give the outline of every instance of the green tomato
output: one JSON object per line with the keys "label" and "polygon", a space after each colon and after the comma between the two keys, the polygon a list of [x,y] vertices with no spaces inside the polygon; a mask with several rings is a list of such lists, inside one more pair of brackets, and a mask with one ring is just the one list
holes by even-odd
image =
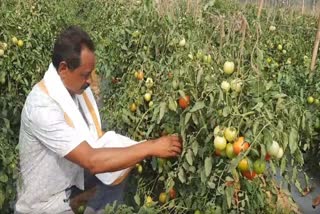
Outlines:
{"label": "green tomato", "polygon": [[278,152],[276,156],[277,159],[281,159],[283,157],[284,151],[282,147],[280,147]]}
{"label": "green tomato", "polygon": [[151,196],[147,196],[146,201],[146,205],[147,207],[151,207],[153,204],[153,200]]}
{"label": "green tomato", "polygon": [[226,81],[224,81],[221,83],[221,87],[224,92],[228,92],[230,89],[230,83]]}
{"label": "green tomato", "polygon": [[235,157],[236,156],[233,151],[233,144],[231,143],[227,143],[226,148],[226,156],[231,159]]}
{"label": "green tomato", "polygon": [[148,105],[150,109],[154,104],[153,101],[150,101]]}
{"label": "green tomato", "polygon": [[147,78],[145,84],[148,89],[149,89],[154,85],[153,80],[152,78]]}
{"label": "green tomato", "polygon": [[144,96],[144,100],[148,102],[151,100],[151,95],[148,91]]}
{"label": "green tomato", "polygon": [[279,151],[280,146],[279,145],[276,141],[273,141],[271,145],[269,145],[267,149],[267,153],[271,155],[272,156],[277,156],[277,155]]}
{"label": "green tomato", "polygon": [[237,130],[233,127],[230,127],[226,128],[224,132],[224,136],[228,142],[232,142],[236,139],[237,135]]}
{"label": "green tomato", "polygon": [[13,43],[16,44],[18,43],[18,39],[15,37],[13,37],[12,40]]}
{"label": "green tomato", "polygon": [[276,29],[276,27],[271,25],[269,28],[270,31],[275,31]]}
{"label": "green tomato", "polygon": [[180,39],[179,45],[180,47],[184,47],[186,45],[186,41],[184,37],[181,41]]}
{"label": "green tomato", "polygon": [[311,104],[314,102],[314,98],[311,96],[310,95],[307,99],[307,101],[310,105]]}
{"label": "green tomato", "polygon": [[224,72],[224,73],[229,75],[233,73],[234,71],[235,66],[233,62],[231,61],[226,61],[224,64],[223,68]]}
{"label": "green tomato", "polygon": [[263,174],[266,168],[266,162],[263,160],[259,159],[255,161],[253,165],[253,168],[257,175],[258,174]]}
{"label": "green tomato", "polygon": [[214,141],[214,145],[215,149],[222,151],[223,150],[226,148],[227,143],[226,139],[222,136],[218,136],[216,137],[215,137]]}

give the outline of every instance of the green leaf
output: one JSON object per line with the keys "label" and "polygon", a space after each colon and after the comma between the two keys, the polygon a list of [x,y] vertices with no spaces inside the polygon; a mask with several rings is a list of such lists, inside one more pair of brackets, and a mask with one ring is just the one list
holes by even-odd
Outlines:
{"label": "green leaf", "polygon": [[299,181],[300,180],[295,180],[295,185],[299,192],[302,193],[303,191],[301,187],[301,185]]}
{"label": "green leaf", "polygon": [[166,111],[166,103],[165,102],[161,102],[160,105],[160,112],[159,117],[157,123],[158,124],[159,124],[163,117]]}
{"label": "green leaf", "polygon": [[291,154],[293,154],[296,150],[298,147],[298,133],[296,129],[297,128],[292,127],[290,131],[289,138],[289,146]]}
{"label": "green leaf", "polygon": [[301,124],[301,128],[303,131],[306,130],[306,120],[305,115],[302,115]]}
{"label": "green leaf", "polygon": [[276,170],[275,166],[271,160],[270,162],[270,166],[273,174],[276,174]]}
{"label": "green leaf", "polygon": [[209,181],[207,183],[210,189],[215,189],[216,187],[216,183]]}
{"label": "green leaf", "polygon": [[168,101],[169,103],[168,104],[169,110],[176,112],[177,108],[177,102],[173,100],[172,96],[171,98],[170,96]]}
{"label": "green leaf", "polygon": [[178,91],[181,97],[186,97],[185,93],[181,90]]}
{"label": "green leaf", "polygon": [[180,168],[178,173],[178,177],[181,182],[181,183],[185,183],[186,181],[184,170],[181,168]]}
{"label": "green leaf", "polygon": [[196,113],[192,114],[192,119],[195,125],[198,125],[199,123],[199,121]]}
{"label": "green leaf", "polygon": [[297,172],[298,174],[297,169],[297,168],[298,167],[294,166],[292,171],[291,182],[295,182],[295,181],[297,178]]}
{"label": "green leaf", "polygon": [[272,144],[273,138],[271,132],[268,130],[264,130],[263,132],[263,136],[264,144],[267,145],[267,146]]}
{"label": "green leaf", "polygon": [[205,107],[205,103],[203,101],[199,101],[195,103],[195,104],[190,111],[191,113],[196,111],[200,110]]}
{"label": "green leaf", "polygon": [[253,125],[253,130],[252,128],[253,132],[253,134],[255,137],[258,133],[257,132],[260,122],[259,120],[256,120]]}
{"label": "green leaf", "polygon": [[296,150],[295,155],[295,159],[300,165],[301,167],[304,163],[304,161],[302,152],[300,150]]}
{"label": "green leaf", "polygon": [[123,114],[122,115],[122,121],[129,125],[131,125],[131,121],[129,119],[127,115]]}
{"label": "green leaf", "polygon": [[223,117],[227,117],[231,112],[231,111],[230,107],[227,106],[223,108]]}
{"label": "green leaf", "polygon": [[210,157],[206,157],[204,167],[205,165],[205,174],[207,178],[210,174],[212,169],[212,158]]}
{"label": "green leaf", "polygon": [[140,206],[141,201],[140,200],[139,194],[137,192],[135,196],[134,195],[134,200],[137,205]]}
{"label": "green leaf", "polygon": [[226,196],[227,204],[228,208],[231,208],[231,204],[233,196],[234,191],[234,187],[230,186],[229,185],[226,189],[225,194],[226,192]]}
{"label": "green leaf", "polygon": [[192,149],[195,157],[196,155],[197,157],[199,146],[197,140],[196,142],[195,140],[192,144]]}
{"label": "green leaf", "polygon": [[287,161],[287,159],[286,158],[282,158],[281,160],[280,167],[280,173],[283,174],[284,173],[286,168],[288,167],[286,167]]}
{"label": "green leaf", "polygon": [[155,124],[151,124],[153,125],[150,125],[147,131],[146,135],[148,138],[150,134],[153,130],[155,126]]}
{"label": "green leaf", "polygon": [[185,127],[187,125],[191,117],[191,113],[188,112],[185,117],[185,123],[184,121]]}
{"label": "green leaf", "polygon": [[156,121],[156,119],[160,111],[160,106],[159,106],[155,107],[155,108],[153,112],[152,121]]}
{"label": "green leaf", "polygon": [[201,69],[198,71],[197,78],[197,85],[200,83],[202,75],[203,75],[203,69]]}
{"label": "green leaf", "polygon": [[289,142],[288,136],[286,132],[282,132],[282,136],[283,146],[283,150],[286,150],[287,146],[288,146]]}
{"label": "green leaf", "polygon": [[192,166],[193,164],[193,153],[191,149],[188,149],[187,152],[186,157],[186,161],[187,159],[188,164]]}
{"label": "green leaf", "polygon": [[201,170],[200,173],[200,178],[202,183],[205,183],[207,179],[206,175],[204,170]]}
{"label": "green leaf", "polygon": [[6,198],[4,194],[0,188],[0,209],[2,209],[5,199]]}

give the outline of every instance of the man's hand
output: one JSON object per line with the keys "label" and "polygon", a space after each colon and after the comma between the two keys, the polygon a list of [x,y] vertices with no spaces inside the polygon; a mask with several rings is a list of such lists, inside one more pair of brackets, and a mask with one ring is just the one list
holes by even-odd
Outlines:
{"label": "man's hand", "polygon": [[152,141],[151,143],[153,148],[152,151],[152,156],[163,157],[161,158],[173,157],[178,156],[182,151],[182,141],[181,137],[173,135],[169,136],[167,136],[161,137]]}
{"label": "man's hand", "polygon": [[166,136],[152,140],[143,142],[132,146],[120,148],[93,148],[85,141],[80,144],[74,149],[65,156],[69,160],[79,165],[84,168],[88,169],[92,174],[107,172],[112,172],[131,167],[142,160],[146,158],[151,156],[155,156],[165,158],[174,157],[179,155],[182,151],[182,141],[180,137],[173,135],[169,136]]}

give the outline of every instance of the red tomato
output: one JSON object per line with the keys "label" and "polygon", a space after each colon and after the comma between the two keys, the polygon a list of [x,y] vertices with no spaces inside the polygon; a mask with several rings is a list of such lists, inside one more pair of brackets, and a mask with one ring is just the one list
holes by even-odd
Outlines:
{"label": "red tomato", "polygon": [[178,103],[179,101],[179,106],[183,109],[187,108],[190,104],[190,96],[186,96],[184,97],[180,97]]}

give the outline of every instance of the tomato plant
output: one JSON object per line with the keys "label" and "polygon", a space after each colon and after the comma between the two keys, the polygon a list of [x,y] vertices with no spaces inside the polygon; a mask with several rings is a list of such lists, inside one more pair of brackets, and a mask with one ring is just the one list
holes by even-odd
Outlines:
{"label": "tomato plant", "polygon": [[[315,17],[302,15],[279,8],[273,10],[265,9],[258,21],[256,17],[256,6],[242,6],[230,1],[201,1],[197,7],[188,7],[179,1],[169,7],[176,10],[161,10],[161,1],[109,1],[69,0],[61,2],[3,0],[1,4],[0,18],[7,21],[1,23],[0,42],[0,67],[1,104],[0,117],[1,168],[0,179],[0,208],[3,213],[12,213],[16,182],[19,174],[17,153],[15,149],[18,139],[21,110],[28,91],[40,80],[50,61],[52,41],[60,30],[70,24],[78,24],[87,30],[96,44],[97,70],[102,79],[101,90],[97,97],[106,130],[114,130],[138,141],[158,137],[162,134],[180,134],[184,142],[184,150],[180,158],[167,159],[164,165],[155,157],[138,164],[130,180],[132,188],[126,194],[127,209],[119,205],[119,211],[110,207],[105,211],[111,213],[156,212],[188,213],[197,210],[205,212],[219,206],[222,213],[245,211],[252,214],[259,210],[264,213],[276,211],[272,204],[258,198],[265,199],[265,192],[270,192],[272,200],[276,201],[278,188],[274,183],[273,173],[280,172],[286,182],[291,183],[302,189],[297,173],[306,161],[320,155],[316,141],[319,136],[319,115],[318,103],[320,91],[319,71],[309,77],[314,31],[305,29],[316,29]],[[267,186],[259,178],[249,183],[256,175],[254,167],[241,160],[260,160],[272,157],[263,173]],[[151,200],[159,197],[161,192],[166,192],[171,200],[164,204]],[[227,186],[226,181],[239,185],[238,189]],[[170,192],[173,186],[177,196],[173,201]],[[236,166],[240,164],[246,170],[240,173]],[[242,197],[233,197],[240,188]],[[289,165],[293,166],[292,171],[288,170]]]}

